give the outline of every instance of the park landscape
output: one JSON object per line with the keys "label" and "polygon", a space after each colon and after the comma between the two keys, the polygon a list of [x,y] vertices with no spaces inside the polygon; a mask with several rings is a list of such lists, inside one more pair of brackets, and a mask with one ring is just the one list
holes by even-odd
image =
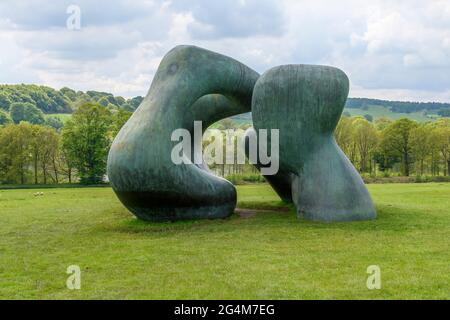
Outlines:
{"label": "park landscape", "polygon": [[[10,103],[3,113],[5,119],[0,129],[0,235],[1,278],[0,299],[15,299],[449,299],[448,275],[450,216],[449,151],[450,122],[443,112],[422,122],[409,118],[407,111],[397,120],[384,116],[354,116],[344,113],[335,132],[337,142],[366,181],[377,212],[377,220],[333,224],[299,220],[292,205],[284,203],[252,165],[211,165],[210,169],[237,185],[238,203],[235,213],[227,219],[155,223],[138,220],[120,203],[105,178],[107,153],[112,140],[134,110],[131,102],[105,93],[75,93],[72,101],[61,93],[68,109],[61,115],[61,108],[45,113],[33,97],[47,97],[49,102],[54,95],[23,94],[23,90],[52,90],[36,86],[18,86],[17,92],[8,96]],[[211,126],[220,129],[245,128],[251,125],[246,114],[217,122]],[[67,290],[67,268],[72,265],[80,266],[83,287],[79,290]],[[367,267],[379,265],[382,276],[382,289],[373,291],[367,288]],[[360,107],[353,110],[371,111],[379,106]],[[123,105],[103,101],[123,101]]]}
{"label": "park landscape", "polygon": [[[372,184],[368,186],[378,213],[377,219],[370,221],[331,224],[298,220],[292,207],[282,203],[273,190],[265,183],[237,186],[239,210],[228,219],[157,223],[143,222],[134,218],[120,203],[109,187],[55,188],[0,190],[1,223],[0,228],[1,285],[0,298],[5,299],[449,299],[448,275],[450,210],[450,183]],[[369,265],[379,265],[382,273],[382,290],[368,290],[366,286],[367,276],[366,270]],[[79,265],[81,269],[81,290],[68,290],[66,286],[66,270],[69,265]]]}
{"label": "park landscape", "polygon": [[223,0],[219,1],[143,0],[78,1],[4,0],[0,2],[0,254],[0,300],[159,300],[142,303],[150,317],[162,312],[173,317],[213,317],[223,307],[221,315],[286,318],[284,313],[303,314],[308,304],[318,311],[338,312],[337,308],[317,308],[317,304],[291,300],[450,300],[450,0],[402,1]]}

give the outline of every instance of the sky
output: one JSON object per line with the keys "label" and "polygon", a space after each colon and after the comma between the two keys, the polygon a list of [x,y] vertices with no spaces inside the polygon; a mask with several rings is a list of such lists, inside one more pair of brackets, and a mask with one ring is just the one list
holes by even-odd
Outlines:
{"label": "sky", "polygon": [[450,102],[450,0],[329,0],[139,0],[0,0],[0,83],[32,83],[59,88],[66,86],[78,90],[95,90],[109,92],[126,97],[146,94],[163,55],[176,45],[191,44],[231,56],[261,73],[275,66],[285,64],[318,64],[335,66],[347,73],[351,83],[350,96],[407,101],[433,101]]}

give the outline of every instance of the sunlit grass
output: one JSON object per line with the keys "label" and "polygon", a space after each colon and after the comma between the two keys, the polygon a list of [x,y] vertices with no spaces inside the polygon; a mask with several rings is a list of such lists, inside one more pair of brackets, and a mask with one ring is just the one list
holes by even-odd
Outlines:
{"label": "sunlit grass", "polygon": [[[34,197],[35,190],[0,190],[0,298],[65,299],[86,298],[90,299],[135,298],[162,299],[283,299],[373,299],[388,298],[449,299],[450,277],[450,184],[386,184],[369,186],[378,210],[378,219],[374,221],[330,224],[298,221],[292,208],[283,204],[268,185],[238,186],[239,207],[266,209],[247,219],[236,215],[226,220],[180,222],[174,223],[145,223],[137,220],[123,207],[109,188],[58,189],[40,189],[45,195]],[[80,265],[82,272],[82,289],[73,291],[66,289],[66,270],[69,265]],[[366,270],[369,265],[379,265],[382,273],[382,290],[368,290],[366,286]]]}

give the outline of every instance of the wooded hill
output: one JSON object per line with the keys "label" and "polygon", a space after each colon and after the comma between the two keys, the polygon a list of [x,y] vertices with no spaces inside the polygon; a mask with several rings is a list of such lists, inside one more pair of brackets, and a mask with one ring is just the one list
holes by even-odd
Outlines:
{"label": "wooded hill", "polygon": [[46,114],[67,113],[72,113],[80,105],[87,102],[96,103],[109,108],[117,108],[129,111],[134,111],[142,101],[143,97],[138,96],[130,99],[126,99],[120,96],[115,96],[110,93],[105,92],[91,91],[84,92],[75,90],[65,87],[59,90],[54,89],[46,86],[30,85],[19,84],[21,85],[0,85],[0,108],[6,111],[10,111],[10,106],[15,103],[30,103]]}
{"label": "wooded hill", "polygon": [[[95,91],[78,91],[65,87],[59,90],[44,86],[19,84],[21,85],[0,85],[0,108],[8,112],[11,104],[18,102],[25,103],[31,103],[46,114],[65,113],[71,113],[81,104],[87,102],[98,103],[106,107],[123,109],[129,111],[134,111],[142,101],[144,97],[138,96],[130,99],[126,99],[120,96],[115,96],[111,93]],[[424,102],[411,102],[393,101],[363,98],[349,98],[346,104],[346,108],[355,109],[366,109],[372,106],[381,106],[387,108],[393,112],[406,114],[421,111],[446,117],[450,117],[450,103]]]}
{"label": "wooded hill", "polygon": [[381,106],[387,108],[393,112],[402,113],[410,113],[420,111],[427,111],[431,113],[439,114],[450,110],[450,103],[426,102],[415,102],[393,101],[373,99],[363,98],[349,98],[346,104],[346,108],[365,109],[371,106]]}

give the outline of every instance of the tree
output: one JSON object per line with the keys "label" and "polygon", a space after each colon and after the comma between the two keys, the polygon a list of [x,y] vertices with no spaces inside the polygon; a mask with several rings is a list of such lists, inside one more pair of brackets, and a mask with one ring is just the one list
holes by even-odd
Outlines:
{"label": "tree", "polygon": [[11,104],[10,109],[10,114],[13,121],[17,124],[22,121],[26,121],[32,124],[43,124],[45,121],[44,117],[43,112],[32,104],[27,102],[23,103],[24,102],[16,102]]}
{"label": "tree", "polygon": [[357,152],[358,154],[357,146],[355,142],[354,130],[353,121],[356,119],[361,119],[361,117],[342,117],[339,122],[335,131],[335,138],[337,143],[352,163],[356,166],[357,159],[358,157]]}
{"label": "tree", "polygon": [[136,110],[142,102],[144,98],[142,96],[138,96],[136,97],[135,97],[131,99],[127,100],[127,103],[132,106],[133,109]]}
{"label": "tree", "polygon": [[118,97],[115,97],[116,104],[121,107],[126,103],[126,100],[122,97],[120,96],[116,96]]}
{"label": "tree", "polygon": [[114,138],[118,133],[123,126],[128,120],[131,116],[132,114],[133,113],[122,109],[120,109],[113,115],[112,130],[112,137]]}
{"label": "tree", "polygon": [[235,127],[235,124],[233,120],[229,118],[225,118],[225,119],[220,120],[217,125],[217,128],[221,130],[232,129]]}
{"label": "tree", "polygon": [[411,130],[411,143],[412,153],[415,159],[419,164],[419,169],[420,175],[424,175],[424,165],[425,159],[429,156],[431,149],[430,150],[431,144],[431,138],[430,134],[431,128],[427,125],[421,125]]}
{"label": "tree", "polygon": [[71,101],[73,102],[75,101],[77,97],[77,93],[72,89],[66,87],[62,87],[64,88],[60,89],[61,94],[62,94]]}
{"label": "tree", "polygon": [[62,148],[60,151],[58,161],[59,165],[58,170],[59,168],[59,172],[61,172],[66,175],[67,178],[69,183],[72,183],[73,172],[74,166],[72,162],[72,159],[69,157],[66,149]]}
{"label": "tree", "polygon": [[373,116],[369,114],[365,114],[364,117],[367,121],[372,122],[373,122]]}
{"label": "tree", "polygon": [[[47,184],[49,175],[56,183],[58,180],[58,174],[56,166],[56,162],[59,152],[59,136],[53,128],[37,125],[31,125],[32,135],[30,142],[31,151],[34,173],[34,183],[38,184],[39,170],[42,174],[42,183]],[[49,172],[52,167],[54,176],[50,176]]]}
{"label": "tree", "polygon": [[[41,133],[39,138],[42,142],[46,141],[41,145],[40,152],[41,157],[40,162],[43,178],[43,183],[47,185],[48,177],[51,176],[54,182],[58,183],[58,175],[56,163],[56,160],[58,156],[59,148],[59,136],[53,128],[46,127],[42,127]],[[52,167],[54,175],[53,178],[49,173],[49,171]]]}
{"label": "tree", "polygon": [[5,111],[0,110],[0,126],[5,125],[6,125],[12,122],[12,120],[8,114],[9,113],[3,112]]}
{"label": "tree", "polygon": [[344,152],[345,153],[350,157],[351,153],[352,153],[353,143],[353,135],[352,118],[348,117],[342,117],[339,122],[337,126],[334,135],[335,133],[335,138],[337,143]]}
{"label": "tree", "polygon": [[107,98],[108,97],[103,96],[105,97],[103,97],[98,100],[98,104],[99,104],[104,107],[107,107],[110,102],[109,101]]}
{"label": "tree", "polygon": [[86,184],[93,184],[102,182],[104,174],[106,173],[106,161],[110,140],[108,133],[111,120],[111,114],[107,109],[97,104],[87,103],[80,106],[74,114],[71,119],[67,121],[62,131],[63,148],[70,161],[78,171],[81,183]]}
{"label": "tree", "polygon": [[389,118],[385,117],[378,118],[380,119],[375,120],[375,126],[377,130],[383,130],[390,125],[393,121]]}
{"label": "tree", "polygon": [[[367,172],[368,170],[367,164],[370,162],[371,164],[371,157],[376,147],[378,142],[378,138],[376,130],[372,124],[364,118],[358,117],[353,120],[352,124],[353,128],[353,138],[357,149],[359,154],[360,166],[360,172]],[[368,168],[372,169],[372,165]]]}
{"label": "tree", "polygon": [[443,117],[450,117],[450,108],[446,109],[443,109],[439,110],[437,114]]}
{"label": "tree", "polygon": [[53,128],[58,131],[64,126],[64,125],[60,118],[53,116],[47,116],[45,120],[45,125]]}
{"label": "tree", "polygon": [[444,174],[450,175],[450,119],[443,119],[436,122],[434,132],[434,139],[433,144],[434,143],[441,154],[444,165]]}
{"label": "tree", "polygon": [[411,154],[412,152],[411,135],[412,130],[416,128],[418,125],[416,122],[406,118],[402,118],[392,123],[383,130],[381,143],[384,149],[387,153],[398,154],[402,159],[402,175],[409,176],[410,172]]}
{"label": "tree", "polygon": [[26,183],[31,157],[32,125],[25,122],[23,122],[18,125],[10,124],[1,129],[0,140],[0,161],[1,179],[6,182],[11,183],[19,183],[23,184]]}
{"label": "tree", "polygon": [[10,107],[11,101],[9,97],[6,93],[0,93],[0,109],[2,109],[8,111]]}

